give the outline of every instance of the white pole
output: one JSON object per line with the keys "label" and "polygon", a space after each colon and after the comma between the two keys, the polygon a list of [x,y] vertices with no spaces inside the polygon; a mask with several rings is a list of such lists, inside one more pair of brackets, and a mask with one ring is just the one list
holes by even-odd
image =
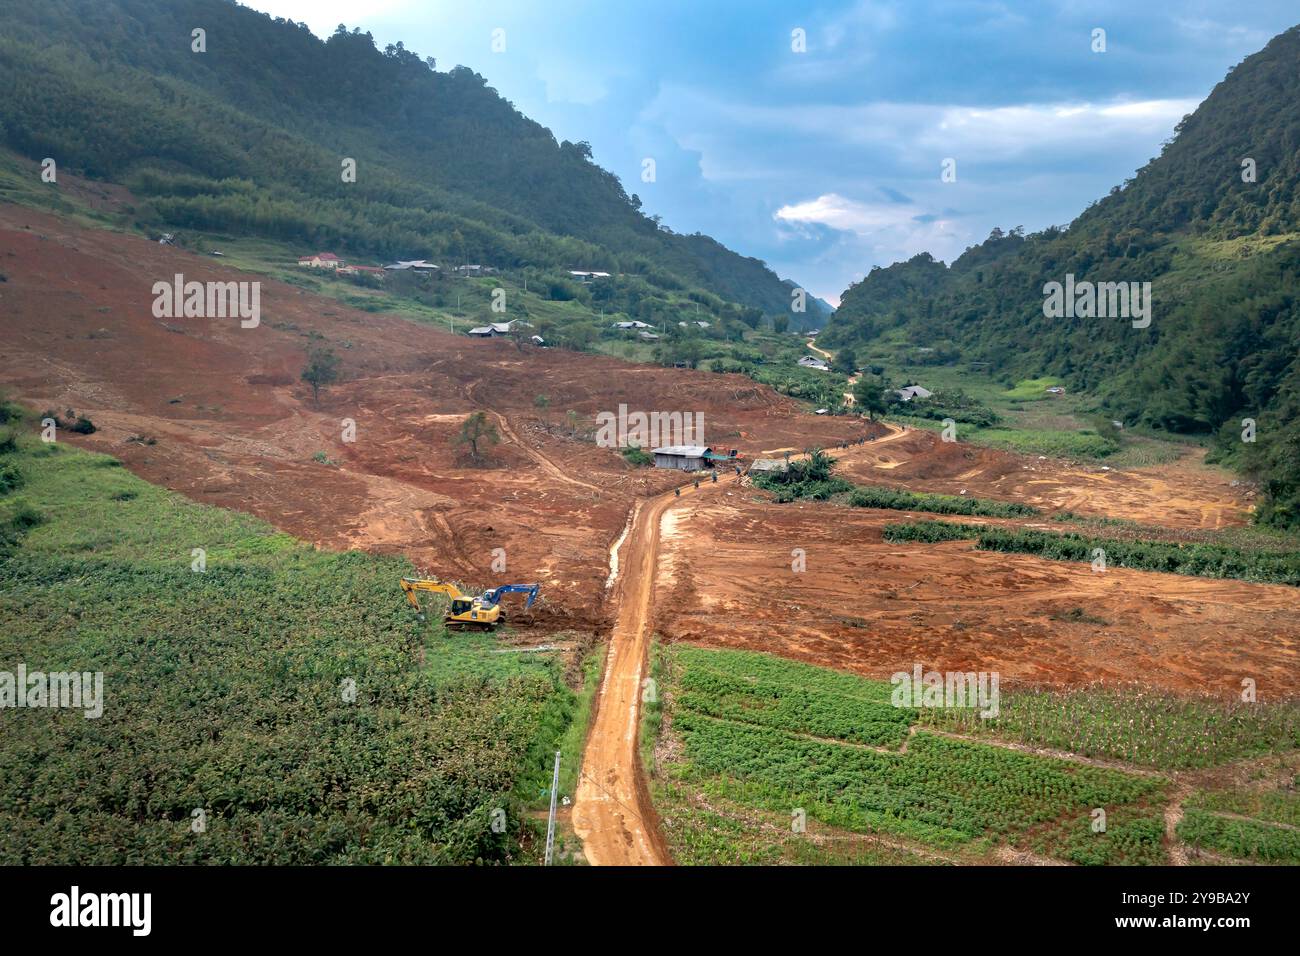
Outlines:
{"label": "white pole", "polygon": [[552,862],[558,783],[561,755],[561,751],[556,751],[550,800],[550,805],[544,865],[549,867]]}

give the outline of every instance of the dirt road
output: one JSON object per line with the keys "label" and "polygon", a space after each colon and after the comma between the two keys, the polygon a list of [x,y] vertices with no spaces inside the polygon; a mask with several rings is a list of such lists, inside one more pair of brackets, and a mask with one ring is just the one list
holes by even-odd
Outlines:
{"label": "dirt road", "polygon": [[671,492],[637,503],[630,526],[613,560],[617,569],[609,597],[618,609],[594,718],[587,741],[573,813],[574,826],[591,865],[665,865],[671,862],[662,844],[648,792],[638,748],[640,715],[645,665],[654,630],[654,586],[662,519],[675,505],[699,495],[734,486],[735,480],[702,481],[699,490],[690,485],[681,488],[681,497]]}
{"label": "dirt road", "polygon": [[[589,731],[573,813],[573,823],[591,865],[665,865],[671,862],[663,846],[639,755],[640,708],[645,668],[654,631],[654,591],[663,518],[678,505],[704,504],[701,495],[715,496],[723,488],[735,488],[735,477],[682,487],[680,497],[672,492],[638,502],[620,546],[610,558],[614,573],[609,599],[618,608],[593,723]],[[902,429],[886,425],[892,432],[883,442],[904,434]]]}

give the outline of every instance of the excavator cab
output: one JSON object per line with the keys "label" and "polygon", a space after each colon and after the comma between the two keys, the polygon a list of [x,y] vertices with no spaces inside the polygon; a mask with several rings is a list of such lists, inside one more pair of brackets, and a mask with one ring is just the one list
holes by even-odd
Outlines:
{"label": "excavator cab", "polygon": [[523,592],[527,594],[526,609],[531,607],[539,592],[539,585],[506,585],[487,591],[481,596],[476,597],[465,594],[454,584],[440,582],[434,579],[403,578],[400,583],[407,601],[419,614],[420,619],[425,620],[417,595],[421,591],[444,594],[449,598],[449,606],[443,622],[449,627],[474,627],[486,630],[494,629],[502,619],[502,612],[498,602],[503,593]]}

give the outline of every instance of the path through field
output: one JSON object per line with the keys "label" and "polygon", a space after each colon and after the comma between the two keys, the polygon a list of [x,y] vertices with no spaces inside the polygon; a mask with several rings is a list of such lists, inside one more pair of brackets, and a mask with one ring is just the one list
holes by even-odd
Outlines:
{"label": "path through field", "polygon": [[[684,487],[635,504],[628,531],[611,558],[612,584],[609,596],[617,609],[595,714],[586,745],[572,819],[591,865],[663,865],[671,862],[660,836],[639,751],[640,704],[642,700],[644,672],[654,631],[654,589],[662,520],[673,508],[692,509],[701,499],[737,485],[734,477]],[[901,429],[888,425],[892,433],[881,442],[902,434]]]}

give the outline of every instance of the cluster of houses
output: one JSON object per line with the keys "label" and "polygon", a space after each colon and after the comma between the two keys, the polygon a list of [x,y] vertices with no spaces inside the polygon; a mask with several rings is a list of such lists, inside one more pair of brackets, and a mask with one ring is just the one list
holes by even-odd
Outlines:
{"label": "cluster of houses", "polygon": [[655,340],[661,337],[651,330],[655,327],[647,323],[636,320],[629,321],[620,321],[612,324],[611,328],[623,331],[636,331],[640,339],[647,340]]}
{"label": "cluster of houses", "polygon": [[[355,265],[350,264],[340,257],[330,252],[320,252],[311,255],[299,257],[297,264],[301,267],[332,270],[341,275],[367,274],[382,279],[389,272],[409,271],[427,273],[442,272],[441,266],[423,259],[407,260],[400,260],[382,267]],[[492,267],[476,264],[467,264],[454,267],[451,271],[453,275],[464,277],[476,277],[495,274],[496,270]]]}
{"label": "cluster of houses", "polygon": [[[629,321],[621,321],[612,323],[611,328],[621,331],[633,331],[637,333],[638,337],[644,340],[658,340],[661,336],[653,330],[653,325],[637,320]],[[703,320],[677,322],[679,327],[686,328],[693,326],[703,329],[711,329],[711,323]]]}

